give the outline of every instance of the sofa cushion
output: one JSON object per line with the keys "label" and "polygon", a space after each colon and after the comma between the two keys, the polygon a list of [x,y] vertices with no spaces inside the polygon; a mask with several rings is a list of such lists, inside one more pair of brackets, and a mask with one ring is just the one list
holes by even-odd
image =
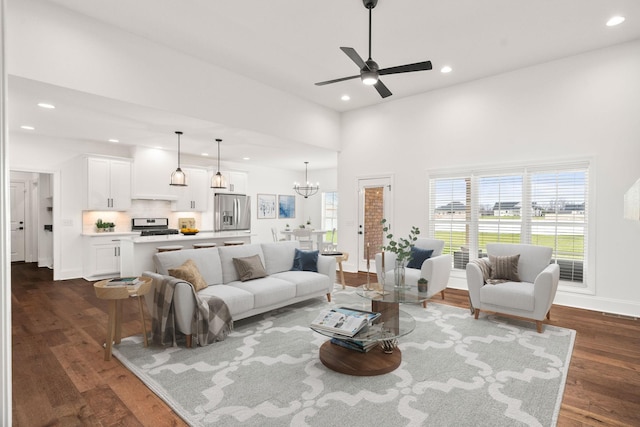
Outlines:
{"label": "sofa cushion", "polygon": [[491,280],[504,280],[516,282],[521,282],[520,278],[518,274],[518,265],[520,254],[505,256],[496,256],[489,254],[489,257],[491,265]]}
{"label": "sofa cushion", "polygon": [[254,297],[252,293],[234,286],[224,285],[216,285],[214,286],[210,286],[198,293],[199,296],[206,299],[207,296],[214,296],[223,299],[227,306],[233,319],[237,314],[242,314],[254,308]]}
{"label": "sofa cushion", "polygon": [[189,259],[193,260],[205,282],[209,285],[222,284],[223,282],[220,258],[217,248],[207,248],[203,249],[186,249],[178,251],[174,251],[158,253],[153,255],[154,263],[159,274],[169,275],[168,269],[181,266],[185,261]]}
{"label": "sofa cushion", "polygon": [[299,297],[320,292],[331,292],[333,285],[329,277],[323,274],[310,272],[298,271],[285,271],[287,272],[276,273],[270,277],[272,277],[285,280],[294,284],[296,288],[296,297]]}
{"label": "sofa cushion", "polygon": [[[224,284],[240,280],[232,259],[235,258],[248,257],[254,255],[259,255],[265,265],[261,247],[259,244],[251,244],[249,245],[227,246],[218,248],[218,252],[220,255],[220,260],[222,272],[222,278]],[[204,249],[196,249],[199,251]]]}
{"label": "sofa cushion", "polygon": [[266,270],[269,275],[290,270],[292,265],[295,251],[295,249],[299,247],[299,242],[295,240],[286,241],[271,243],[265,243],[261,244],[264,260],[264,265]]}
{"label": "sofa cushion", "polygon": [[527,282],[506,282],[490,286],[488,285],[480,288],[480,300],[482,304],[488,304],[500,307],[508,307],[528,311],[534,311],[534,284]]}
{"label": "sofa cushion", "polygon": [[431,257],[433,253],[433,249],[423,249],[413,246],[411,249],[411,258],[407,265],[407,269],[408,268],[420,269],[425,260]]}
{"label": "sofa cushion", "polygon": [[291,268],[292,271],[303,271],[318,272],[317,264],[319,253],[317,250],[313,251],[308,251],[297,249],[295,249],[295,253],[293,261],[293,265]]}
{"label": "sofa cushion", "polygon": [[201,275],[196,265],[193,260],[189,259],[180,266],[176,268],[172,268],[168,270],[169,275],[179,279],[184,280],[192,284],[196,292],[206,288],[208,285]]}
{"label": "sofa cushion", "polygon": [[296,287],[294,283],[270,276],[245,282],[236,281],[229,283],[229,286],[233,286],[253,294],[254,302],[254,309],[278,304],[295,298],[296,294]]}
{"label": "sofa cushion", "polygon": [[254,255],[249,257],[237,258],[233,258],[233,262],[239,277],[242,282],[246,281],[259,278],[265,277],[267,274],[262,263],[261,259],[259,255]]}

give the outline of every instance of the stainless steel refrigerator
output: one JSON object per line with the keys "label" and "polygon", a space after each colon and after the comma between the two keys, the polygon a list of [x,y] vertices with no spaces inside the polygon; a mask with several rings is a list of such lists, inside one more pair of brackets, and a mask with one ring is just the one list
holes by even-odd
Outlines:
{"label": "stainless steel refrigerator", "polygon": [[251,220],[250,197],[243,194],[217,193],[214,197],[214,225],[215,231],[244,230],[250,230],[251,224]]}

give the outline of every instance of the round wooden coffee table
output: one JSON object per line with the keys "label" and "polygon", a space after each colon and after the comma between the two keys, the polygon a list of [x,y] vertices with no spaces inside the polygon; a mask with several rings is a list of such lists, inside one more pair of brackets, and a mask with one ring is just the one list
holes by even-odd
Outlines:
{"label": "round wooden coffee table", "polygon": [[400,365],[402,358],[401,351],[397,348],[391,353],[386,353],[378,346],[366,353],[362,353],[339,346],[331,343],[331,341],[327,341],[320,347],[319,356],[322,363],[328,368],[340,373],[357,376],[374,376],[388,373],[396,369]]}
{"label": "round wooden coffee table", "polygon": [[[357,376],[372,376],[386,374],[398,368],[402,359],[402,353],[396,346],[398,338],[408,334],[415,328],[415,319],[409,314],[390,304],[391,311],[386,311],[377,319],[373,323],[369,330],[350,338],[332,333],[322,329],[311,326],[311,330],[326,336],[343,340],[353,340],[362,343],[376,341],[377,345],[366,353],[350,349],[337,344],[333,344],[330,340],[322,344],[319,351],[319,358],[326,367],[340,373]],[[384,352],[380,343],[392,343],[390,352]],[[380,328],[374,331],[374,327]]]}

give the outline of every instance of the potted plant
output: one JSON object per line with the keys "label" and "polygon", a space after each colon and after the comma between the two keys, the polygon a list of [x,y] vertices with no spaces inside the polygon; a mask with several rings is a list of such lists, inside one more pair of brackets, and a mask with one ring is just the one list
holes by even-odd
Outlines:
{"label": "potted plant", "polygon": [[95,224],[97,232],[105,232],[107,228],[106,225],[106,223],[100,218],[98,218]]}
{"label": "potted plant", "polygon": [[394,271],[394,282],[396,287],[404,287],[405,283],[405,266],[410,261],[412,254],[411,250],[420,232],[418,228],[414,226],[412,226],[408,237],[395,240],[393,235],[390,231],[391,228],[386,219],[382,219],[381,222],[384,235],[388,242],[388,244],[381,247],[383,251],[394,253],[396,256]]}
{"label": "potted plant", "polygon": [[290,226],[291,225],[287,224],[285,226],[285,231],[290,231]]}
{"label": "potted plant", "polygon": [[424,293],[428,292],[428,280],[424,278],[421,277],[417,282],[419,292],[424,292]]}

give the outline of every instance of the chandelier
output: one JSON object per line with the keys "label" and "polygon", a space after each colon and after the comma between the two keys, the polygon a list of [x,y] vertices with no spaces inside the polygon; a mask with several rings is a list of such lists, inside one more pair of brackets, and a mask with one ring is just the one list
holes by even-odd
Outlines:
{"label": "chandelier", "polygon": [[315,195],[319,190],[319,182],[314,185],[309,182],[308,177],[308,163],[306,160],[305,165],[305,185],[301,185],[295,181],[293,188],[296,193],[306,198]]}

